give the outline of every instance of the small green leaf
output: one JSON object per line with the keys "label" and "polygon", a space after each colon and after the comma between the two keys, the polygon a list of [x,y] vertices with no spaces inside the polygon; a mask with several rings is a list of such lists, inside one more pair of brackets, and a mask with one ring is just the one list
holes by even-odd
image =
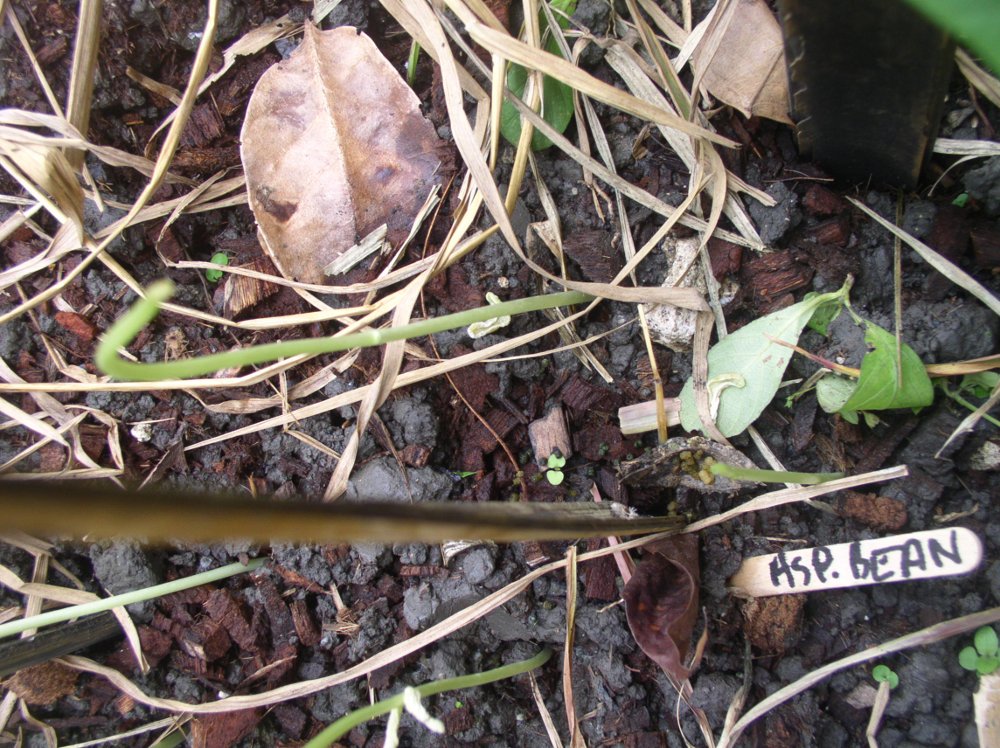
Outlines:
{"label": "small green leaf", "polygon": [[558,469],[564,467],[567,461],[565,457],[560,454],[553,452],[547,459],[547,466],[551,469]]}
{"label": "small green leaf", "polygon": [[901,352],[901,381],[898,375],[896,361],[896,339],[891,333],[872,323],[867,323],[865,341],[873,348],[864,357],[861,364],[858,385],[844,406],[843,410],[881,410],[901,408],[918,408],[930,405],[933,400],[933,386],[923,364],[913,349],[904,343]]}
{"label": "small green leaf", "polygon": [[996,656],[982,656],[978,658],[976,670],[979,675],[989,675],[995,672],[1000,666],[1000,659]]}
{"label": "small green leaf", "polygon": [[954,198],[951,204],[956,207],[962,208],[966,206],[969,200],[969,196],[967,192],[963,192]]}
{"label": "small green leaf", "polygon": [[998,637],[992,626],[983,626],[976,631],[974,635],[974,644],[975,648],[980,655],[991,657],[996,656],[1000,647],[998,643]]}
{"label": "small green leaf", "polygon": [[[205,271],[206,280],[216,284],[223,276],[224,274],[221,270],[209,269]],[[210,260],[213,264],[224,266],[229,265],[229,257],[224,253],[219,252],[213,255]]]}
{"label": "small green leaf", "polygon": [[958,656],[958,661],[962,668],[971,671],[977,671],[979,659],[979,655],[973,646],[969,646],[962,649]]}
{"label": "small green leaf", "polygon": [[[721,381],[721,377],[732,376],[734,382],[741,378],[745,386],[730,386],[721,391],[716,424],[723,435],[729,437],[740,433],[752,424],[776,394],[792,353],[788,345],[796,344],[804,326],[823,305],[842,301],[847,291],[847,286],[835,292],[818,295],[755,320],[723,339],[710,349],[708,355],[708,381]],[[681,424],[686,431],[703,430],[694,399],[693,382],[689,379],[681,393]]]}
{"label": "small green leaf", "polygon": [[551,469],[545,472],[546,478],[551,485],[556,486],[560,485],[563,482],[565,477],[563,471],[556,469]]}
{"label": "small green leaf", "polygon": [[891,689],[895,689],[899,684],[899,679],[897,674],[888,666],[882,664],[874,667],[872,671],[872,676],[875,681],[880,682],[888,682]]}

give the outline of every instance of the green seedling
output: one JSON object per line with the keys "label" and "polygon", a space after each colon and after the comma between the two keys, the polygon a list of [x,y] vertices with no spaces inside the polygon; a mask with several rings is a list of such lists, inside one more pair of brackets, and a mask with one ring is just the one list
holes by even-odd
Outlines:
{"label": "green seedling", "polygon": [[951,204],[956,207],[963,208],[967,205],[969,198],[968,192],[963,192],[958,195],[953,199]]}
{"label": "green seedling", "polygon": [[872,676],[875,681],[881,683],[888,683],[890,689],[895,689],[899,684],[899,677],[891,668],[883,664],[881,664],[874,667],[872,671]]}
{"label": "green seedling", "polygon": [[1000,666],[1000,644],[995,630],[990,626],[983,626],[976,631],[974,635],[973,646],[968,646],[961,650],[958,656],[959,663],[964,669],[976,672],[981,676],[989,675],[997,671]]}
{"label": "green seedling", "polygon": [[445,692],[478,686],[512,677],[535,669],[543,665],[553,655],[550,649],[544,649],[532,658],[486,671],[432,682],[413,688],[407,688],[404,692],[351,712],[330,725],[305,744],[305,748],[324,748],[333,744],[356,726],[384,714],[396,714],[396,718],[390,717],[390,727],[387,731],[386,745],[397,745],[398,718],[404,708],[430,729],[436,731],[440,723],[428,714],[419,702],[421,698]]}
{"label": "green seedling", "polygon": [[[947,396],[963,407],[971,411],[977,411],[977,405],[965,399],[969,396],[980,398],[988,398],[1000,382],[1000,373],[988,371],[963,376],[956,388],[952,389],[947,379],[943,377],[934,380],[934,384]],[[1000,420],[986,413],[981,417],[1000,429]]]}
{"label": "green seedling", "polygon": [[[561,133],[566,130],[574,114],[572,89],[564,83],[548,76],[543,76],[542,83],[540,115],[545,122]],[[512,144],[516,145],[520,137],[522,126],[521,116],[514,106],[505,101],[502,106],[500,125],[501,135]],[[515,96],[522,99],[528,78],[528,71],[520,65],[511,64],[507,73],[507,88]],[[564,29],[568,27],[568,18],[576,8],[577,0],[550,0],[549,4],[560,27]],[[562,56],[561,50],[547,21],[546,14],[541,12],[538,24],[543,37],[548,36],[543,48],[549,53]],[[532,134],[531,148],[536,151],[551,147],[552,141],[537,131]]]}
{"label": "green seedling", "polygon": [[844,477],[845,473],[812,473],[742,468],[719,462],[715,462],[710,465],[709,469],[712,474],[734,480],[764,483],[796,483],[806,485],[814,485]]}
{"label": "green seedling", "polygon": [[[221,280],[224,274],[223,271],[215,269],[209,269],[205,271],[205,277],[209,282],[216,283]],[[224,253],[219,252],[214,254],[209,261],[215,265],[226,266],[229,264],[229,257]]]}
{"label": "green seedling", "polygon": [[421,49],[419,43],[415,40],[412,41],[407,63],[407,84],[413,89],[416,77],[416,71]]}
{"label": "green seedling", "polygon": [[563,482],[565,477],[562,468],[566,465],[567,459],[556,451],[549,455],[547,459],[545,476],[549,483],[554,486],[558,486]]}
{"label": "green seedling", "polygon": [[502,316],[583,303],[593,299],[590,295],[578,292],[567,292],[530,297],[423,320],[406,325],[332,337],[285,341],[167,362],[139,363],[126,360],[119,355],[119,349],[127,347],[145,326],[156,317],[161,306],[173,293],[173,284],[168,280],[159,280],[145,290],[145,296],[115,322],[99,345],[95,354],[95,364],[103,373],[122,381],[155,381],[163,379],[184,379],[201,376],[223,370],[264,363],[303,354],[319,354],[380,345],[390,342],[424,336],[467,326],[475,322]]}

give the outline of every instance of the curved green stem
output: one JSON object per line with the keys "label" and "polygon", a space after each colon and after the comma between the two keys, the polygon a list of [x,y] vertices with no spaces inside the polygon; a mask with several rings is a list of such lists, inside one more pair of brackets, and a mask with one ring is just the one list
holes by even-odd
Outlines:
{"label": "curved green stem", "polygon": [[[539,667],[549,660],[553,652],[546,648],[530,659],[503,666],[487,671],[432,682],[416,687],[421,697],[425,697],[447,691],[474,687],[512,677]],[[403,707],[403,695],[400,693],[354,711],[335,721],[305,744],[304,748],[325,748],[346,734],[357,725]]]}
{"label": "curved green stem", "polygon": [[710,466],[710,470],[713,474],[735,480],[768,483],[797,483],[807,485],[814,485],[844,477],[845,473],[811,473],[740,468],[725,463],[717,462]]}
{"label": "curved green stem", "polygon": [[266,562],[265,558],[250,559],[246,564],[234,563],[179,579],[92,601],[50,611],[33,616],[14,620],[0,625],[0,638],[11,636],[29,629],[38,628],[109,610],[115,608],[149,600],[184,590],[221,580],[237,574],[250,572],[259,568]]}
{"label": "curved green stem", "polygon": [[124,360],[117,351],[129,345],[143,328],[155,318],[161,306],[173,293],[173,284],[168,280],[155,281],[146,291],[145,297],[136,302],[108,331],[96,350],[95,363],[102,372],[119,380],[150,381],[198,377],[225,369],[264,363],[303,354],[319,354],[380,345],[389,342],[429,335],[497,317],[584,303],[593,299],[591,295],[573,291],[549,294],[495,304],[415,322],[403,326],[369,330],[348,335],[272,343],[170,362],[140,363]]}

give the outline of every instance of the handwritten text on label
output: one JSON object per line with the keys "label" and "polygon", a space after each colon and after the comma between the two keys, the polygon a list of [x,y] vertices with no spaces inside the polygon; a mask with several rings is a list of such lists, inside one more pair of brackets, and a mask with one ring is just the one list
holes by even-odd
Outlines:
{"label": "handwritten text on label", "polygon": [[968,572],[977,567],[982,558],[982,544],[974,532],[964,528],[950,528],[778,553],[746,560],[729,583],[734,594],[761,596],[940,577]]}

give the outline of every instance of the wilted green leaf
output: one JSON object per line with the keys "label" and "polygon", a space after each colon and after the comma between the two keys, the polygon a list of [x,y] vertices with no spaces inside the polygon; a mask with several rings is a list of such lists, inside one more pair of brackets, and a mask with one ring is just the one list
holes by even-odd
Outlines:
{"label": "wilted green leaf", "polygon": [[923,364],[913,349],[904,343],[901,349],[901,379],[897,370],[895,336],[877,325],[868,323],[864,341],[873,348],[863,357],[857,386],[851,396],[843,406],[844,411],[874,411],[901,408],[917,408],[930,405],[933,400],[933,386]]}
{"label": "wilted green leaf", "polygon": [[[708,353],[708,377],[710,390],[713,381],[719,382],[728,376],[732,382],[743,381],[743,386],[725,387],[719,396],[716,423],[721,433],[728,437],[740,433],[753,423],[775,395],[793,351],[787,346],[796,344],[804,326],[823,305],[842,301],[848,291],[846,287],[837,291],[813,297],[755,320],[717,343]],[[703,430],[694,399],[693,382],[689,379],[681,393],[681,424],[686,431]]]}

